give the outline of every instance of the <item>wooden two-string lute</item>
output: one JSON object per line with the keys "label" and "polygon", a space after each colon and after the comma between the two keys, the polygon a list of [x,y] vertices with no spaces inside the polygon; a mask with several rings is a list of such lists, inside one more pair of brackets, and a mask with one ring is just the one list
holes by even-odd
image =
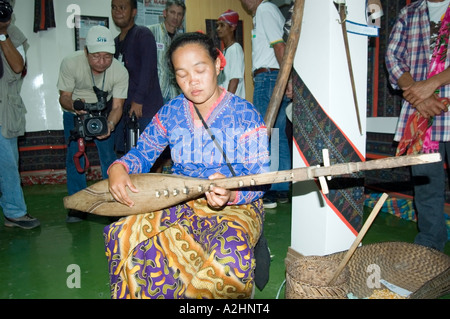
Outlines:
{"label": "wooden two-string lute", "polygon": [[349,175],[356,172],[424,164],[441,161],[440,153],[411,155],[373,160],[362,162],[351,162],[319,167],[309,167],[251,175],[233,177],[210,180],[176,175],[151,173],[130,175],[133,184],[140,190],[137,194],[128,190],[130,197],[135,203],[134,207],[129,207],[118,202],[113,198],[108,189],[108,180],[102,180],[70,196],[64,197],[64,205],[66,209],[72,209],[105,216],[125,216],[150,212],[166,208],[201,196],[213,186],[218,186],[228,189],[234,189],[286,182],[297,182],[311,180],[325,176]]}

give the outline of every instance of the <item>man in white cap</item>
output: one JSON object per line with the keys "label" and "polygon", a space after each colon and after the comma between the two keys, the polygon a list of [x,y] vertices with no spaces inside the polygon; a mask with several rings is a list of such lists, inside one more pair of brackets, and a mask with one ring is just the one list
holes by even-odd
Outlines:
{"label": "man in white cap", "polygon": [[[121,117],[124,102],[127,97],[129,75],[125,67],[113,57],[115,50],[114,39],[109,29],[103,26],[94,26],[87,32],[85,49],[75,52],[64,58],[61,64],[57,87],[60,92],[59,101],[63,109],[64,132],[67,145],[67,155],[66,162],[68,194],[71,195],[87,187],[86,178],[83,168],[86,164],[82,150],[79,145],[80,139],[93,139],[98,150],[102,174],[102,178],[107,178],[107,170],[110,164],[117,158],[114,148],[114,130]],[[107,118],[107,128],[95,135],[88,133],[88,129],[83,126],[88,119],[86,115],[96,109],[100,109],[104,105],[100,115]],[[76,222],[86,218],[86,213],[69,210],[67,222]],[[80,101],[84,102],[84,108],[78,107],[83,105]]]}

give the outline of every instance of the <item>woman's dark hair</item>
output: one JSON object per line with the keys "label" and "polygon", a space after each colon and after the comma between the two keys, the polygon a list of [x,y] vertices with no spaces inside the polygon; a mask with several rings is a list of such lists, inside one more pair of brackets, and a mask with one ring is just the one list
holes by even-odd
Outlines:
{"label": "woman's dark hair", "polygon": [[191,32],[177,35],[173,40],[167,52],[167,60],[169,64],[170,69],[174,74],[174,67],[172,61],[172,56],[176,49],[183,46],[187,44],[197,44],[202,45],[209,54],[211,58],[215,61],[219,55],[219,53],[212,39],[208,36],[202,33],[198,32]]}

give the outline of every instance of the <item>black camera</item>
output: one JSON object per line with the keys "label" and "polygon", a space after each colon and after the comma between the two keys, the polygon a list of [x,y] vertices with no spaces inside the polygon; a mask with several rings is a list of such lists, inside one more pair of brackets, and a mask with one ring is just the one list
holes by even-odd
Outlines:
{"label": "black camera", "polygon": [[78,115],[75,117],[74,130],[73,134],[74,134],[78,137],[86,138],[90,138],[107,134],[108,132],[107,117],[102,113],[106,110],[106,105],[103,100],[96,103],[86,103],[80,100],[75,100],[73,105],[75,110],[83,110],[88,112],[85,114]]}
{"label": "black camera", "polygon": [[12,12],[13,14],[13,9],[9,2],[9,1],[0,0],[0,22],[7,22],[11,20]]}

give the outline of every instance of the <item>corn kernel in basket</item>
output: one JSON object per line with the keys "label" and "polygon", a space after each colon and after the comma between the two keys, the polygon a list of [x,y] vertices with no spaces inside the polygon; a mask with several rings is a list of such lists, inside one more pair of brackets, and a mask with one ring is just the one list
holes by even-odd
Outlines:
{"label": "corn kernel in basket", "polygon": [[406,298],[398,294],[393,292],[388,289],[378,289],[373,291],[372,295],[367,298],[370,299],[406,299]]}

